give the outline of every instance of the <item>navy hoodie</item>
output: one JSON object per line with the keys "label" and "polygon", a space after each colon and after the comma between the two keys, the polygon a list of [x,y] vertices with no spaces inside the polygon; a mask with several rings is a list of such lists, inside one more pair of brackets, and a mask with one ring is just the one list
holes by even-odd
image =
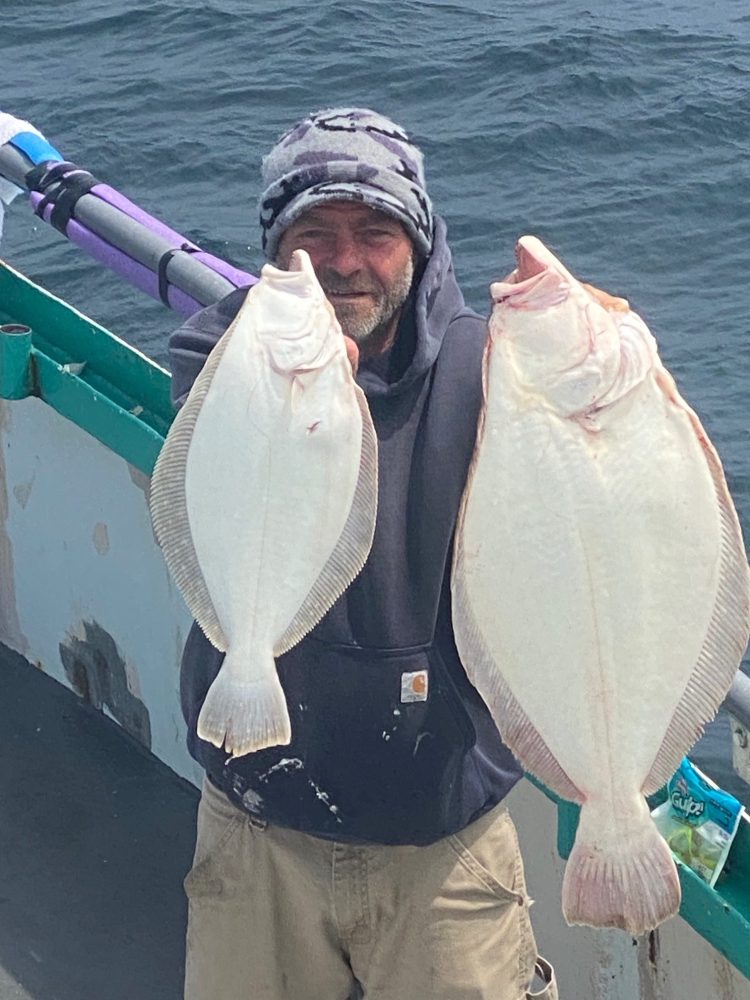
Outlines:
{"label": "navy hoodie", "polygon": [[[196,722],[207,691],[223,659],[194,624],[182,655],[181,690],[190,752],[216,784],[241,808],[264,821],[334,840],[391,844],[426,844],[460,830],[498,803],[521,776],[521,769],[503,742],[482,700],[467,678],[456,651],[451,623],[450,574],[453,533],[474,443],[481,400],[481,363],[487,324],[467,308],[455,279],[442,220],[437,220],[434,250],[403,311],[395,343],[388,355],[362,364],[356,377],[367,398],[379,442],[379,488],[377,521],[372,551],[362,572],[313,631],[276,662],[291,718],[292,742],[234,759],[196,736]],[[237,313],[247,291],[238,290],[188,320],[170,339],[174,400],[180,405],[214,344]]]}

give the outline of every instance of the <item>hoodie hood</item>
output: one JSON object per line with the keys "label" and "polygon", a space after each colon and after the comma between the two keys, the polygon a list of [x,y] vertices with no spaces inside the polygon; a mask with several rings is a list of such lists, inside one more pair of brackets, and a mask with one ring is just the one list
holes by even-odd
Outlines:
{"label": "hoodie hood", "polygon": [[[385,355],[361,363],[357,378],[357,382],[369,398],[380,398],[400,394],[431,368],[436,360],[449,325],[460,313],[469,313],[455,278],[451,253],[447,243],[445,221],[436,216],[433,251],[422,268],[421,274],[403,308],[393,347]],[[410,358],[398,366],[399,374],[391,381],[386,373],[389,367],[388,359],[406,348],[410,351]]]}

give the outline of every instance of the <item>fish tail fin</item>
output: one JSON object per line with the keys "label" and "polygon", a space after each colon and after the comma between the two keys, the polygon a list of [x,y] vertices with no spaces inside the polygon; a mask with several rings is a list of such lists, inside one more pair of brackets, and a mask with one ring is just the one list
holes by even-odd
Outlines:
{"label": "fish tail fin", "polygon": [[578,833],[565,870],[562,891],[562,905],[565,918],[569,924],[584,924],[596,927],[617,927],[636,935],[647,932],[678,912],[681,896],[679,877],[669,848],[650,818],[646,804],[643,800],[641,823],[628,823],[628,835],[605,843],[595,836],[590,809],[586,804],[582,807]]}
{"label": "fish tail fin", "polygon": [[229,652],[217,676],[209,689],[198,718],[197,733],[200,738],[225,749],[234,758],[268,747],[289,744],[291,737],[291,726],[285,697],[273,660],[269,655],[270,664],[262,671],[255,671],[253,677],[248,677],[246,663],[241,669],[234,667],[232,653]]}

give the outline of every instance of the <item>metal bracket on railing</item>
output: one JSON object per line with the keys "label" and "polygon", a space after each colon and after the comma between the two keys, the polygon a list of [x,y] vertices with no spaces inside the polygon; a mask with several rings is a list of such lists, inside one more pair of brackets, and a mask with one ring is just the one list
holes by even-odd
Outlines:
{"label": "metal bracket on railing", "polygon": [[729,715],[732,734],[733,748],[733,768],[741,779],[750,784],[750,678],[742,673],[738,673],[724,703]]}

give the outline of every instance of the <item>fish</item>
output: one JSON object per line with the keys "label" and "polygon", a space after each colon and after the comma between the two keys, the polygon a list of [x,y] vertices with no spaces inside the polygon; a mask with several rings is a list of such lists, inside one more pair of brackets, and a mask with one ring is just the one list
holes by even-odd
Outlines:
{"label": "fish", "polygon": [[491,284],[492,307],[483,364],[484,397],[474,451],[457,522],[452,569],[452,614],[457,647],[468,676],[486,703],[503,738],[526,770],[559,796],[580,805],[579,827],[563,878],[562,909],[567,922],[644,933],[678,912],[681,887],[672,855],[651,819],[646,797],[662,787],[718,709],[735,676],[750,635],[750,581],[741,529],[717,451],[659,357],[656,341],[642,319],[630,309],[608,310],[537,237],[523,236],[516,245],[517,267],[505,280]]}
{"label": "fish", "polygon": [[365,395],[355,382],[341,329],[305,251],[297,250],[286,272],[267,263],[228,329],[214,347],[170,429],[155,466],[150,490],[150,507],[155,533],[168,567],[193,616],[213,646],[226,654],[198,715],[197,735],[235,757],[291,741],[290,715],[274,661],[309,633],[363,568],[371,548],[377,507],[377,440]]}

